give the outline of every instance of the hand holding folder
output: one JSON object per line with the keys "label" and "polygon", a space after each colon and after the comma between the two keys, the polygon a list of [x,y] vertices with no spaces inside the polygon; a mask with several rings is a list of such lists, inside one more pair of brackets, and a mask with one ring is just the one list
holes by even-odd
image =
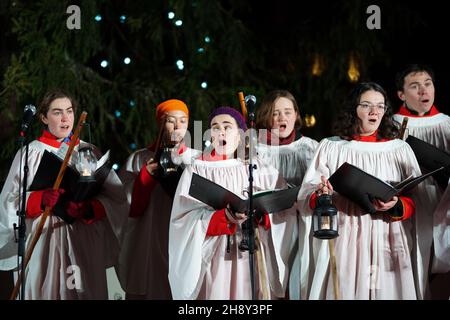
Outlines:
{"label": "hand holding folder", "polygon": [[[71,164],[67,167],[66,172],[62,181],[60,187],[65,190],[64,198],[68,200],[78,202],[90,199],[99,193],[104,182],[109,174],[111,168],[109,158],[109,150],[98,162],[97,168],[94,174],[95,180],[89,181],[80,181],[80,173]],[[58,174],[62,161],[56,154],[45,150],[37,171],[33,179],[33,181],[29,189],[31,191],[43,190],[44,189],[51,188]]]}
{"label": "hand holding folder", "polygon": [[372,199],[379,199],[385,203],[394,197],[410,191],[429,176],[445,169],[442,167],[418,177],[410,177],[398,183],[388,183],[362,170],[357,167],[345,162],[332,175],[329,180],[335,191],[359,205],[361,208],[369,213],[374,214],[376,211],[372,203]]}
{"label": "hand holding folder", "polygon": [[[194,172],[189,191],[189,195],[217,210],[223,209],[229,204],[231,208],[234,212],[247,212],[248,208],[248,199],[244,199],[230,191],[215,183],[195,173]],[[292,207],[297,198],[300,186],[291,189],[264,191],[253,194],[253,207],[257,210],[264,210],[270,213],[281,211]]]}

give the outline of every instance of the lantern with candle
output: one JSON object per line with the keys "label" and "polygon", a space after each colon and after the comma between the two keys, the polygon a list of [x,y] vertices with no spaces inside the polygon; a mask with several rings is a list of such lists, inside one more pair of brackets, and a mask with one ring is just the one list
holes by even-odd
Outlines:
{"label": "lantern with candle", "polygon": [[332,196],[327,194],[322,194],[317,198],[316,202],[316,206],[313,213],[313,233],[314,237],[321,239],[332,239],[338,237],[338,211],[336,207],[332,204]]}

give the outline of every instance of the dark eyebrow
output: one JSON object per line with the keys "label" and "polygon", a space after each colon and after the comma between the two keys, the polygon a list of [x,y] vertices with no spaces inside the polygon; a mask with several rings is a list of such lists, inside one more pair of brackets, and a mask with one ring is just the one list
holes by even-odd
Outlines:
{"label": "dark eyebrow", "polygon": [[[360,104],[363,103],[367,103],[372,104],[372,102],[365,100],[364,100],[360,102]],[[378,102],[375,104],[385,104],[384,100],[383,102]]]}
{"label": "dark eyebrow", "polygon": [[72,109],[74,108],[71,106],[65,109],[61,108],[54,108],[50,110],[52,111],[60,111]]}
{"label": "dark eyebrow", "polygon": [[[412,82],[408,85],[410,86],[415,84],[419,85],[419,82],[417,81],[413,81],[415,82]],[[433,80],[430,78],[426,78],[424,81],[424,82],[431,81]]]}
{"label": "dark eyebrow", "polygon": [[[231,125],[234,123],[227,121],[223,121],[222,124],[231,124]],[[215,122],[210,125],[212,126],[220,124],[217,122]]]}

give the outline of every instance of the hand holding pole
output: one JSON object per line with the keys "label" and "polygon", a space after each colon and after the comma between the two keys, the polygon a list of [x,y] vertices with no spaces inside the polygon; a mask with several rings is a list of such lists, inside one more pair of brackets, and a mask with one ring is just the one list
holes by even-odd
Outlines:
{"label": "hand holding pole", "polygon": [[[60,168],[60,170],[53,187],[53,190],[58,190],[59,188],[72,153],[79,135],[87,116],[87,112],[83,111],[80,117],[64,160]],[[30,246],[23,262],[24,266],[23,270],[25,270],[28,264],[35,247],[42,233],[43,228],[50,212],[51,207],[46,207],[44,212],[41,216],[41,218],[38,226],[31,241]],[[12,293],[10,297],[10,301],[16,299],[20,285],[21,285],[22,274],[20,273]]]}

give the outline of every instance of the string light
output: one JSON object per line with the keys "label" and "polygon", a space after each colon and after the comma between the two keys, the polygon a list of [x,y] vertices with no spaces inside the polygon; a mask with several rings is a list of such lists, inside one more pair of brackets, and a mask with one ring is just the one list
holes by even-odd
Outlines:
{"label": "string light", "polygon": [[94,18],[96,22],[100,22],[102,20],[102,16],[99,14],[94,17]]}
{"label": "string light", "polygon": [[172,20],[175,16],[175,13],[173,12],[168,12],[168,19]]}
{"label": "string light", "polygon": [[203,53],[204,52],[204,48],[201,47],[197,49],[198,54],[199,53]]}
{"label": "string light", "polygon": [[120,18],[119,17],[121,23],[125,23],[126,19],[126,16],[125,15],[121,15]]}
{"label": "string light", "polygon": [[106,60],[102,60],[100,64],[102,66],[100,67],[106,68],[108,65],[108,61]]}
{"label": "string light", "polygon": [[209,36],[205,36],[204,40],[206,44],[207,43],[210,43],[211,40]]}
{"label": "string light", "polygon": [[178,27],[182,26],[183,23],[182,20],[176,20],[175,23],[176,26]]}
{"label": "string light", "polygon": [[123,61],[125,65],[126,63],[127,65],[130,64],[131,60],[129,57],[125,57]]}
{"label": "string light", "polygon": [[183,70],[184,68],[184,64],[183,60],[177,60],[176,63],[177,67],[179,70]]}
{"label": "string light", "polygon": [[130,100],[129,102],[129,106],[131,107],[135,107],[136,104],[134,100]]}
{"label": "string light", "polygon": [[137,147],[136,143],[131,143],[129,146],[131,150],[136,150]]}
{"label": "string light", "polygon": [[112,165],[112,169],[116,171],[119,169],[119,164],[115,163]]}
{"label": "string light", "polygon": [[120,118],[121,116],[121,112],[118,110],[115,111],[115,116],[116,118]]}
{"label": "string light", "polygon": [[206,89],[208,86],[207,82],[205,81],[201,83],[201,87],[204,89]]}

